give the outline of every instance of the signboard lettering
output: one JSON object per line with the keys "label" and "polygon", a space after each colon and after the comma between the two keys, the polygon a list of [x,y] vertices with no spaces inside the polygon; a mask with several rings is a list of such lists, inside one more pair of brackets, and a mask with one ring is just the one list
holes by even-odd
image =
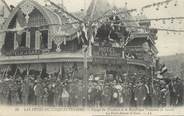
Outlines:
{"label": "signboard lettering", "polygon": [[95,56],[106,57],[117,57],[115,58],[119,57],[122,57],[122,48],[117,48],[109,47],[105,47],[93,46],[93,53],[92,51],[94,58]]}
{"label": "signboard lettering", "polygon": [[107,63],[114,64],[120,64],[125,63],[125,61],[122,57],[122,48],[106,47],[97,46],[93,46],[92,53],[93,57],[93,61],[96,63],[109,64]]}
{"label": "signboard lettering", "polygon": [[20,48],[15,50],[14,50],[7,53],[5,54],[8,56],[17,56],[30,55],[38,55],[42,54],[42,51],[40,50],[31,49],[25,48]]}

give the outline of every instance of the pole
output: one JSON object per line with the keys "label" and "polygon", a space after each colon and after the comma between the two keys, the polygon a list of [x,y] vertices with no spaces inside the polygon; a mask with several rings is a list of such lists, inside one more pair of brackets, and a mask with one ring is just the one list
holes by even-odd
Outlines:
{"label": "pole", "polygon": [[154,83],[154,67],[151,67],[151,72],[152,84],[153,94],[155,94],[156,90],[155,92]]}
{"label": "pole", "polygon": [[88,47],[85,47],[83,52],[84,54],[84,72],[83,76],[84,88],[83,96],[84,98],[84,104],[87,108],[88,103],[87,105],[88,91],[87,87],[88,83],[88,70],[87,72],[88,68],[87,70],[88,66],[87,59]]}

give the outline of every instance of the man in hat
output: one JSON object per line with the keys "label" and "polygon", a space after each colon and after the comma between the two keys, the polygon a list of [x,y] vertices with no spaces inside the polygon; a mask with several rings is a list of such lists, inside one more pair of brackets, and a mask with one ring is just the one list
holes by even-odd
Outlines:
{"label": "man in hat", "polygon": [[135,96],[136,106],[138,106],[142,107],[144,105],[144,101],[145,101],[147,93],[146,95],[146,89],[142,81],[143,81],[143,79],[141,80],[142,79],[138,80],[137,87],[135,89]]}
{"label": "man in hat", "polygon": [[37,82],[38,83],[34,86],[34,90],[36,98],[36,104],[38,105],[42,105],[43,101],[42,103],[43,97],[43,88],[42,83],[40,78]]}

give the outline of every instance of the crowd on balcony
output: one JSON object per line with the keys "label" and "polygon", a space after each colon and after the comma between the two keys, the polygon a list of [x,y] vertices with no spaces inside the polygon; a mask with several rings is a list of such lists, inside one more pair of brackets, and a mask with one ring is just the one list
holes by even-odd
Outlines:
{"label": "crowd on balcony", "polygon": [[[101,79],[101,77],[91,75],[86,86],[82,79],[74,78],[73,79],[65,78],[67,79],[57,78],[54,74],[44,78],[40,78],[34,75],[26,76],[23,78],[19,76],[13,76],[7,75],[3,78],[1,78],[0,83],[0,103],[4,105],[26,105],[49,106],[71,107],[74,106],[81,106],[85,105],[86,101],[87,101],[88,106],[95,107],[107,106],[122,107],[128,106],[135,107],[140,107],[144,106],[153,107],[178,106],[183,105],[184,89],[183,83],[180,78],[170,79],[161,79],[155,78],[153,79],[146,76],[139,76],[136,74],[130,75],[132,76],[124,75],[115,77],[111,76],[111,78]],[[87,88],[86,92],[85,86]]]}

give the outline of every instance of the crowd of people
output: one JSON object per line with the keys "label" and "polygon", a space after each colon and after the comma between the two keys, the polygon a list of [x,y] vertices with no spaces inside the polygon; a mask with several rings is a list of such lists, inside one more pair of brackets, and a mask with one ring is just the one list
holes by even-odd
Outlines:
{"label": "crowd of people", "polygon": [[[91,75],[86,85],[82,80],[77,78],[69,79],[64,79],[58,78],[54,75],[50,75],[45,78],[41,78],[38,76],[30,75],[23,78],[20,76],[13,76],[7,75],[0,80],[0,103],[4,105],[27,105],[50,106],[73,107],[82,106],[86,105],[86,101],[88,106],[93,107],[101,107],[101,106],[105,107],[109,106],[116,107],[141,107],[145,106],[152,107],[178,106],[183,105],[184,89],[183,83],[180,78],[168,79],[169,78],[160,79],[154,78],[150,78],[146,76],[139,77],[135,75],[130,77],[126,76],[122,78],[109,80],[101,80],[100,77],[96,77]],[[87,89],[84,88],[87,86]]]}

